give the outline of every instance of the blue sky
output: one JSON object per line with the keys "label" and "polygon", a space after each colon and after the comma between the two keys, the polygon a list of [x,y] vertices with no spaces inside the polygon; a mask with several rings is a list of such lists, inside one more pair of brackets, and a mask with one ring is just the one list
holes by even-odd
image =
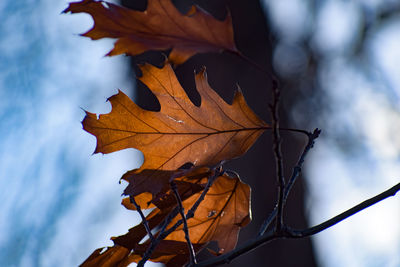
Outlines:
{"label": "blue sky", "polygon": [[91,155],[95,146],[95,138],[83,131],[80,122],[85,114],[82,109],[105,113],[111,108],[105,101],[110,96],[116,93],[118,88],[131,95],[132,86],[127,79],[130,74],[124,57],[107,58],[102,56],[112,47],[112,40],[93,42],[77,35],[88,29],[92,23],[89,15],[60,15],[67,2],[46,0],[38,1],[9,1],[0,2],[0,13],[2,18],[0,47],[2,52],[0,58],[0,188],[0,266],[77,266],[96,248],[113,243],[108,238],[123,233],[138,221],[135,215],[120,206],[120,195],[124,186],[117,181],[124,172],[140,164],[140,154],[130,151],[123,151],[114,155]]}

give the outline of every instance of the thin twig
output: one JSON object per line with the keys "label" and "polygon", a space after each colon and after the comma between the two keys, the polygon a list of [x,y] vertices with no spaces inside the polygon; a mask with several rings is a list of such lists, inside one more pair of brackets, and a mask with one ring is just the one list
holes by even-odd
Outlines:
{"label": "thin twig", "polygon": [[193,245],[190,239],[189,231],[187,222],[184,209],[182,202],[182,200],[179,194],[176,183],[173,181],[171,181],[170,185],[173,192],[175,196],[178,206],[180,215],[181,215],[183,223],[183,230],[185,234],[185,238],[187,243],[190,257],[190,265],[197,263],[196,259],[196,255],[194,250]]}
{"label": "thin twig", "polygon": [[137,267],[143,267],[146,262],[151,256],[156,246],[166,237],[162,235],[166,232],[166,229],[169,224],[172,220],[179,213],[178,209],[180,208],[176,207],[175,207],[164,220],[161,229],[158,234],[154,241],[151,242],[149,246],[144,253],[142,258],[138,263]]}
{"label": "thin twig", "polygon": [[311,135],[310,134],[310,132],[305,130],[292,128],[285,128],[279,127],[280,132],[281,131],[285,131],[294,132],[301,133],[307,136]]}
{"label": "thin twig", "polygon": [[275,207],[271,213],[269,215],[263,222],[258,233],[258,237],[259,236],[265,235],[264,234],[273,221],[276,217],[278,209],[278,208],[276,205]]}
{"label": "thin twig", "polygon": [[245,55],[239,51],[228,50],[226,51],[237,56],[248,63],[249,64],[256,69],[261,72],[268,81],[272,80],[278,84],[278,80],[271,72],[266,70],[259,64],[254,61],[250,58]]}
{"label": "thin twig", "polygon": [[224,173],[231,177],[237,178],[240,179],[240,176],[236,171],[232,170],[231,170],[227,169],[229,170],[224,170]]}
{"label": "thin twig", "polygon": [[291,238],[300,238],[305,237],[316,234],[336,224],[365,209],[391,196],[394,196],[400,189],[400,182],[398,184],[387,190],[371,198],[366,200],[350,209],[322,223],[304,230],[300,230],[288,229],[288,232]]}
{"label": "thin twig", "polygon": [[[284,190],[283,205],[284,206],[287,200],[289,194],[297,178],[301,172],[303,163],[304,163],[305,158],[309,151],[313,146],[315,141],[318,137],[321,131],[317,127],[312,133],[307,131],[308,141],[304,148],[302,153],[296,165],[293,169],[291,177],[286,185]],[[270,225],[277,214],[277,207],[275,207],[275,208],[270,214],[264,221],[262,225],[258,234],[259,236],[263,235]]]}
{"label": "thin twig", "polygon": [[213,175],[209,178],[205,187],[202,193],[190,210],[188,211],[186,215],[186,219],[192,218],[193,217],[195,212],[200,204],[204,199],[205,195],[207,194],[209,190],[216,178],[220,176],[223,172],[222,168],[221,166],[217,166],[214,171],[215,171]]}
{"label": "thin twig", "polygon": [[250,240],[239,246],[233,250],[211,259],[203,261],[195,265],[196,267],[215,266],[230,263],[234,259],[249,252],[254,249],[258,248],[258,247],[267,243],[275,239],[280,238],[280,236],[276,235],[272,229],[264,235]]}
{"label": "thin twig", "polygon": [[273,149],[275,157],[276,167],[276,171],[278,186],[278,197],[277,206],[276,229],[279,233],[283,224],[283,204],[285,183],[283,171],[283,160],[281,150],[281,139],[279,129],[279,117],[278,110],[279,112],[280,91],[277,84],[273,81],[273,93],[274,99],[273,103],[270,107],[272,117],[273,131]]}
{"label": "thin twig", "polygon": [[155,239],[152,233],[147,220],[142,211],[141,208],[136,202],[134,198],[134,196],[130,196],[130,201],[136,208],[142,220],[142,222],[146,230],[146,231],[150,238],[153,243]]}
{"label": "thin twig", "polygon": [[[215,179],[224,171],[220,170],[216,170],[213,176],[209,178],[209,179],[202,193],[195,203],[187,213],[186,216],[186,220],[190,219],[190,218],[194,217],[195,212],[200,204],[204,199],[205,196],[208,192]],[[161,234],[164,238],[177,229],[183,222],[183,220],[181,219],[172,226],[167,230],[165,230],[165,232]]]}
{"label": "thin twig", "polygon": [[313,148],[315,141],[319,136],[321,132],[321,130],[317,128],[311,133],[309,133],[308,138],[308,142],[303,151],[296,165],[297,166],[294,166],[292,174],[285,188],[284,197],[284,201],[284,205],[290,192],[299,175],[300,175],[305,158],[310,150]]}
{"label": "thin twig", "polygon": [[274,230],[269,231],[263,235],[248,241],[244,244],[231,251],[219,256],[199,263],[195,265],[196,267],[215,266],[228,263],[234,259],[269,242],[279,238],[300,238],[309,236],[320,232],[353,215],[358,212],[371,206],[391,196],[393,196],[400,191],[400,182],[398,184],[374,197],[373,197],[338,215],[329,220],[318,225],[304,230],[294,230],[285,228],[284,230],[279,233]]}

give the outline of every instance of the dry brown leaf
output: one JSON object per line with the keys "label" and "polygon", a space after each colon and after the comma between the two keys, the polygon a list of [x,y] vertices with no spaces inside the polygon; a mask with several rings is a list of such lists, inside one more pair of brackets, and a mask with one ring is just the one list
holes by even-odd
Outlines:
{"label": "dry brown leaf", "polygon": [[[194,217],[188,220],[188,226],[191,240],[196,251],[197,252],[204,248],[210,241],[217,241],[220,249],[218,253],[223,253],[231,250],[236,246],[238,234],[241,228],[250,222],[251,218],[250,209],[250,187],[246,184],[242,183],[239,178],[232,178],[224,175],[218,177],[195,212]],[[120,264],[125,263],[138,262],[150,244],[149,239],[141,245],[140,243],[147,234],[143,222],[135,227],[131,228],[127,234],[117,237],[112,238],[116,246],[107,249],[104,253],[100,253],[100,250],[96,250],[85,262],[95,263],[112,262],[116,264],[110,266],[128,266]],[[168,266],[182,266],[189,258],[189,254],[183,230],[181,225],[156,247],[150,258],[151,261],[164,263]],[[171,200],[163,200],[168,203],[164,209],[155,208],[146,218],[151,230],[157,229],[168,215],[177,206],[172,204]],[[198,192],[184,199],[182,203],[186,212],[190,209],[200,196],[201,192]],[[178,214],[171,222],[168,227],[169,228],[182,218]],[[208,178],[203,178],[194,182],[202,184],[206,183]],[[112,256],[115,249],[119,254]],[[180,192],[183,197],[186,192]],[[121,249],[122,246],[125,250]]]}
{"label": "dry brown leaf", "polygon": [[97,249],[79,266],[82,267],[124,267],[135,261],[132,258],[130,261],[128,257],[130,252],[129,250],[121,246],[116,245],[112,247],[102,248]]}
{"label": "dry brown leaf", "polygon": [[88,112],[82,123],[85,130],[97,137],[97,146],[95,152],[109,153],[128,148],[137,148],[144,154],[144,163],[136,173],[146,169],[163,170],[175,170],[189,162],[196,166],[212,166],[224,161],[237,157],[245,153],[266,128],[269,126],[258,118],[247,105],[241,92],[236,92],[232,105],[227,104],[209,85],[206,78],[205,69],[195,76],[197,90],[201,97],[201,104],[199,108],[192,103],[179,83],[170,65],[166,65],[160,69],[150,65],[145,65],[141,67],[143,74],[140,80],[149,87],[160,102],[161,108],[159,112],[148,111],[139,107],[121,92],[109,98],[112,106],[112,111],[97,118],[96,114]]}
{"label": "dry brown leaf", "polygon": [[[155,205],[151,203],[151,202],[153,198],[152,194],[147,192],[143,192],[145,193],[140,194],[137,196],[135,198],[136,203],[142,208],[140,209],[150,209],[155,207]],[[130,197],[126,197],[122,200],[121,204],[126,208],[130,210],[136,210],[136,207],[131,202]]]}
{"label": "dry brown leaf", "polygon": [[[151,198],[144,204],[138,204],[142,207],[147,207],[150,203],[154,204],[161,209],[166,206],[175,205],[175,198],[170,189],[170,183],[173,179],[177,185],[179,191],[184,199],[202,190],[203,186],[197,183],[200,180],[205,177],[209,177],[211,173],[209,169],[205,167],[194,168],[183,170],[170,171],[158,170],[143,170],[139,172],[135,171],[128,171],[122,178],[130,183],[124,191],[124,195],[134,196],[140,203],[144,203],[145,199],[149,197],[144,193],[151,193]],[[168,192],[169,202],[165,201]]]}
{"label": "dry brown leaf", "polygon": [[[215,173],[208,168],[244,154],[269,126],[255,115],[247,105],[241,92],[236,92],[232,105],[226,103],[208,84],[204,69],[195,76],[196,86],[201,98],[201,104],[198,108],[192,103],[179,83],[171,66],[168,64],[160,69],[150,65],[141,66],[143,76],[139,79],[147,85],[160,102],[161,108],[159,112],[148,111],[139,107],[121,92],[109,98],[112,108],[111,113],[98,116],[88,111],[82,123],[85,130],[97,137],[96,153],[109,153],[128,148],[138,148],[144,155],[145,160],[141,168],[126,173],[123,178],[130,183],[123,193],[135,198],[135,202],[143,208],[154,208],[146,218],[150,230],[156,232],[170,213],[176,214],[177,204],[174,194],[170,188],[170,182],[174,180],[186,212],[196,203],[208,180]],[[95,39],[109,37],[118,39],[113,49],[107,55],[128,54],[136,55],[149,50],[172,50],[169,56],[170,62],[181,64],[196,53],[226,50],[237,52],[234,42],[230,15],[223,21],[219,21],[203,11],[193,7],[187,15],[181,14],[169,0],[148,0],[147,10],[143,12],[135,11],[102,1],[84,0],[80,2],[71,3],[65,12],[77,13],[86,12],[94,18],[94,27],[83,35]],[[188,223],[191,241],[196,252],[200,251],[211,241],[217,241],[220,249],[218,253],[223,253],[231,250],[236,246],[239,229],[251,221],[250,208],[250,188],[238,178],[232,178],[225,175],[218,177]],[[147,237],[146,226],[143,222],[129,230],[127,234],[112,238],[115,246],[96,250],[81,266],[87,267],[96,266],[127,266],[131,263],[139,261],[151,242]],[[156,247],[150,259],[156,262],[162,262],[170,266],[182,266],[190,258],[184,233],[181,225]],[[123,200],[122,204],[129,209],[137,209],[128,198]],[[193,168],[186,170],[177,169],[187,163],[193,164]],[[177,214],[169,225],[169,228],[182,218]]]}
{"label": "dry brown leaf", "polygon": [[[125,234],[121,236],[111,238],[116,246],[122,246],[130,250],[135,249],[143,238],[146,238],[147,232],[142,222],[132,228]],[[159,226],[168,215],[174,207],[172,207],[169,209],[161,210],[157,208],[153,210],[150,214],[146,216],[146,219],[151,230],[152,230]]]}
{"label": "dry brown leaf", "polygon": [[95,40],[102,38],[109,37],[118,39],[113,49],[107,54],[111,56],[113,55],[124,54],[137,55],[149,50],[163,50],[172,49],[168,59],[175,64],[181,64],[196,53],[215,52],[226,50],[238,52],[234,42],[231,18],[229,13],[224,21],[218,21],[209,14],[202,10],[193,6],[188,14],[181,14],[169,0],[149,0],[147,10],[143,12],[131,10],[123,7],[102,1],[86,0],[79,2],[70,3],[68,8],[63,12],[79,13],[84,12],[89,14],[93,17],[94,23],[94,27],[83,35]]}
{"label": "dry brown leaf", "polygon": [[[237,242],[238,234],[241,228],[249,223],[251,219],[250,206],[250,187],[242,182],[237,178],[231,178],[227,176],[220,176],[215,180],[214,184],[210,187],[209,191],[197,209],[193,218],[187,220],[191,242],[197,252],[204,248],[210,241],[217,241],[219,246],[219,254],[227,252],[235,248]],[[189,260],[189,253],[183,229],[183,225],[181,225],[157,246],[150,258],[152,262],[161,262],[169,266],[181,266]],[[134,243],[131,241],[134,239],[136,230],[132,228],[129,233],[121,237],[114,239],[115,244],[134,249],[131,255],[137,255],[134,261],[138,262],[150,244],[150,240],[142,244]],[[186,212],[190,209],[200,196],[201,191],[182,202]],[[178,214],[171,222],[167,228],[171,227],[182,218]],[[206,182],[206,178],[199,182],[203,183]],[[120,242],[123,240],[127,243]]]}
{"label": "dry brown leaf", "polygon": [[[210,188],[204,199],[196,210],[194,217],[188,220],[188,225],[191,242],[194,244],[206,244],[211,241],[217,241],[220,249],[218,253],[225,253],[235,248],[240,228],[248,224],[251,220],[250,205],[250,187],[246,184],[241,182],[239,178],[231,178],[227,176],[219,176]],[[165,239],[185,242],[185,236],[182,225]],[[201,191],[182,202],[185,210],[190,209],[197,200],[201,193]],[[181,219],[178,215],[170,224],[171,226]]]}
{"label": "dry brown leaf", "polygon": [[[204,189],[201,183],[206,183],[209,176],[213,174],[206,168],[199,168],[192,171],[188,171],[188,175],[186,176],[176,178],[175,182],[177,185],[178,191],[182,200],[185,200]],[[154,201],[156,207],[146,218],[146,219],[151,230],[155,229],[169,214],[177,205],[174,194],[170,189],[164,192],[164,196]],[[138,243],[145,237],[147,233],[142,223],[130,229],[127,234],[117,237],[112,238],[115,244],[123,246],[129,249],[133,249],[137,247]],[[152,197],[146,192],[134,197],[136,202],[143,207],[148,203],[144,202],[152,199]],[[124,199],[122,204],[129,209],[137,209],[130,202],[129,198]],[[162,173],[164,171],[157,171]],[[205,171],[202,174],[201,171]],[[152,206],[147,206],[149,208]]]}
{"label": "dry brown leaf", "polygon": [[185,191],[191,191],[193,194],[203,189],[203,187],[195,183],[191,182],[191,180],[198,180],[202,178],[210,176],[209,168],[194,168],[186,170],[164,171],[166,170],[148,170],[146,169],[139,172],[135,171],[128,171],[122,178],[130,183],[124,191],[124,195],[137,196],[146,192],[151,193],[153,197],[150,201],[155,204],[164,197],[167,192],[170,191],[170,182],[174,179],[180,192]]}
{"label": "dry brown leaf", "polygon": [[[150,260],[154,262],[161,262],[168,267],[180,267],[185,265],[188,261],[189,256],[188,247],[187,243],[178,241],[170,240],[162,240],[158,245],[152,254]],[[135,252],[131,254],[133,262],[139,262],[143,256],[140,255],[144,254],[150,242],[146,242],[145,244],[139,245],[136,248]],[[203,249],[206,244],[193,244],[193,247],[196,253]],[[135,255],[136,257],[132,256]]]}

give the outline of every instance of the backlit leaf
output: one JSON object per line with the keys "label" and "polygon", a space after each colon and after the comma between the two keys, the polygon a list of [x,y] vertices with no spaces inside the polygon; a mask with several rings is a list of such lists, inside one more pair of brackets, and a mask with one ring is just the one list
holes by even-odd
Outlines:
{"label": "backlit leaf", "polygon": [[[219,253],[224,253],[231,250],[236,246],[238,235],[240,228],[248,224],[251,220],[250,207],[250,187],[242,182],[237,178],[231,178],[227,176],[220,176],[215,181],[207,194],[196,211],[194,217],[188,220],[188,227],[192,244],[204,244],[213,241],[218,241],[220,250]],[[182,226],[165,239],[186,242]],[[185,209],[190,209],[201,194],[200,192],[183,201],[183,205]],[[172,226],[175,222],[180,219],[178,215],[171,223]]]}
{"label": "backlit leaf", "polygon": [[120,92],[109,99],[113,108],[109,114],[101,115],[97,118],[96,114],[88,112],[82,123],[85,130],[97,137],[97,146],[95,152],[109,153],[128,148],[137,148],[144,154],[144,163],[137,172],[147,169],[162,170],[175,170],[189,162],[196,166],[212,166],[224,161],[237,157],[245,153],[255,141],[268,126],[254,114],[247,105],[241,92],[237,90],[232,105],[227,104],[208,84],[204,70],[195,76],[196,86],[201,98],[201,104],[199,108],[192,103],[179,83],[170,65],[166,65],[161,69],[148,65],[141,66],[143,74],[140,80],[149,87],[160,102],[161,110],[157,112],[144,110],[131,101],[124,93]]}
{"label": "backlit leaf", "polygon": [[224,21],[218,21],[204,11],[193,6],[188,14],[181,14],[169,0],[149,0],[147,10],[143,12],[131,10],[114,4],[102,1],[86,0],[78,2],[70,3],[68,8],[63,12],[79,13],[84,12],[90,14],[94,20],[94,27],[83,35],[95,40],[102,38],[109,37],[118,39],[114,47],[108,54],[109,56],[123,54],[137,55],[149,50],[163,50],[172,49],[168,59],[175,64],[181,64],[196,53],[215,52],[226,50],[237,52],[233,37],[233,32],[231,18],[229,13]]}

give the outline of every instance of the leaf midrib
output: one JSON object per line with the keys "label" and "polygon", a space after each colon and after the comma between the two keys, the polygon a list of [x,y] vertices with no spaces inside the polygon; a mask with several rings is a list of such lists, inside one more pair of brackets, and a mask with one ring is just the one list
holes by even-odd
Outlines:
{"label": "leaf midrib", "polygon": [[91,127],[92,129],[105,130],[124,132],[135,134],[147,134],[152,135],[150,134],[163,135],[210,135],[221,134],[237,132],[244,131],[256,131],[269,129],[272,127],[266,126],[259,126],[261,127],[244,128],[225,130],[210,132],[157,132],[147,132],[133,131],[124,129],[120,129],[103,127]]}

